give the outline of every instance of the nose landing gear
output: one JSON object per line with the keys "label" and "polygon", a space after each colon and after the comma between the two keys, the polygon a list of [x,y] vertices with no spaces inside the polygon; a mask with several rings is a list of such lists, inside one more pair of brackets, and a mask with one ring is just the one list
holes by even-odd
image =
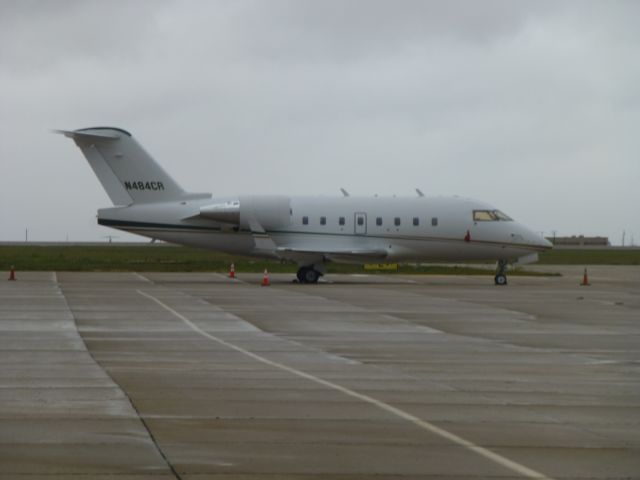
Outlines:
{"label": "nose landing gear", "polygon": [[497,269],[496,274],[494,278],[495,284],[500,286],[507,285],[507,278],[506,274],[508,263],[506,260],[499,260],[497,265]]}

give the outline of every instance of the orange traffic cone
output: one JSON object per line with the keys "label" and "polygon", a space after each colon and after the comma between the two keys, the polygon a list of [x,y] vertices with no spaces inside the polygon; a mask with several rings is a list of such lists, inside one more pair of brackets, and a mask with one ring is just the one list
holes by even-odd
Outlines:
{"label": "orange traffic cone", "polygon": [[231,263],[229,273],[229,278],[235,279],[235,267],[234,263]]}
{"label": "orange traffic cone", "polygon": [[590,284],[588,278],[587,269],[585,268],[584,270],[583,279],[581,283],[579,284],[582,286],[590,286]]}
{"label": "orange traffic cone", "polygon": [[8,280],[11,281],[16,281],[15,270],[14,266],[12,265],[10,269],[10,274]]}
{"label": "orange traffic cone", "polygon": [[270,284],[268,272],[266,268],[264,271],[263,279],[261,285],[262,286],[270,286]]}

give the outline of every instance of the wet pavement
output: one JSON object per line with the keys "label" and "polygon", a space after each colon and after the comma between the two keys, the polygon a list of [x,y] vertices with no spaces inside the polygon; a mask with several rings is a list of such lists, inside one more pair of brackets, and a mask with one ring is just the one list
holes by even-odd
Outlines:
{"label": "wet pavement", "polygon": [[295,285],[289,275],[273,275],[271,287],[260,287],[261,274],[245,274],[235,281],[214,273],[18,273],[18,281],[0,283],[0,478],[38,479],[95,478],[267,479],[570,478],[640,478],[640,269],[632,267],[595,267],[590,270],[591,287],[580,287],[581,268],[543,266],[546,271],[562,271],[564,277],[510,277],[508,287],[495,287],[490,277],[367,275],[332,275],[318,285]]}

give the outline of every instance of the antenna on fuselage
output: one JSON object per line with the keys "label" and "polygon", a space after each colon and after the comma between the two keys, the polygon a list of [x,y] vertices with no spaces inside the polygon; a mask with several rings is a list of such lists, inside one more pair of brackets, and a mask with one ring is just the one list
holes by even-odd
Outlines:
{"label": "antenna on fuselage", "polygon": [[415,188],[415,190],[417,193],[419,197],[423,197],[425,196],[423,192],[418,188]]}
{"label": "antenna on fuselage", "polygon": [[340,188],[340,190],[342,193],[344,197],[349,197],[350,195],[344,188]]}

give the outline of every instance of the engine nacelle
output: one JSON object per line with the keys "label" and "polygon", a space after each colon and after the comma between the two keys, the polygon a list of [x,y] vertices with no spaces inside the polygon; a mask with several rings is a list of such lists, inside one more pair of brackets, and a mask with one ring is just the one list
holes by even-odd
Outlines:
{"label": "engine nacelle", "polygon": [[291,213],[290,198],[285,196],[269,195],[262,196],[242,196],[236,199],[204,206],[200,208],[200,216],[221,223],[236,225],[243,229],[255,231],[278,229],[288,226],[290,222]]}
{"label": "engine nacelle", "polygon": [[239,225],[240,221],[240,200],[232,200],[200,207],[200,216],[209,219],[222,223],[225,223]]}
{"label": "engine nacelle", "polygon": [[287,227],[291,221],[291,207],[290,198],[286,196],[265,195],[263,196],[244,196],[240,197],[240,226],[242,229],[259,230],[256,226],[260,226],[266,230],[272,230]]}

